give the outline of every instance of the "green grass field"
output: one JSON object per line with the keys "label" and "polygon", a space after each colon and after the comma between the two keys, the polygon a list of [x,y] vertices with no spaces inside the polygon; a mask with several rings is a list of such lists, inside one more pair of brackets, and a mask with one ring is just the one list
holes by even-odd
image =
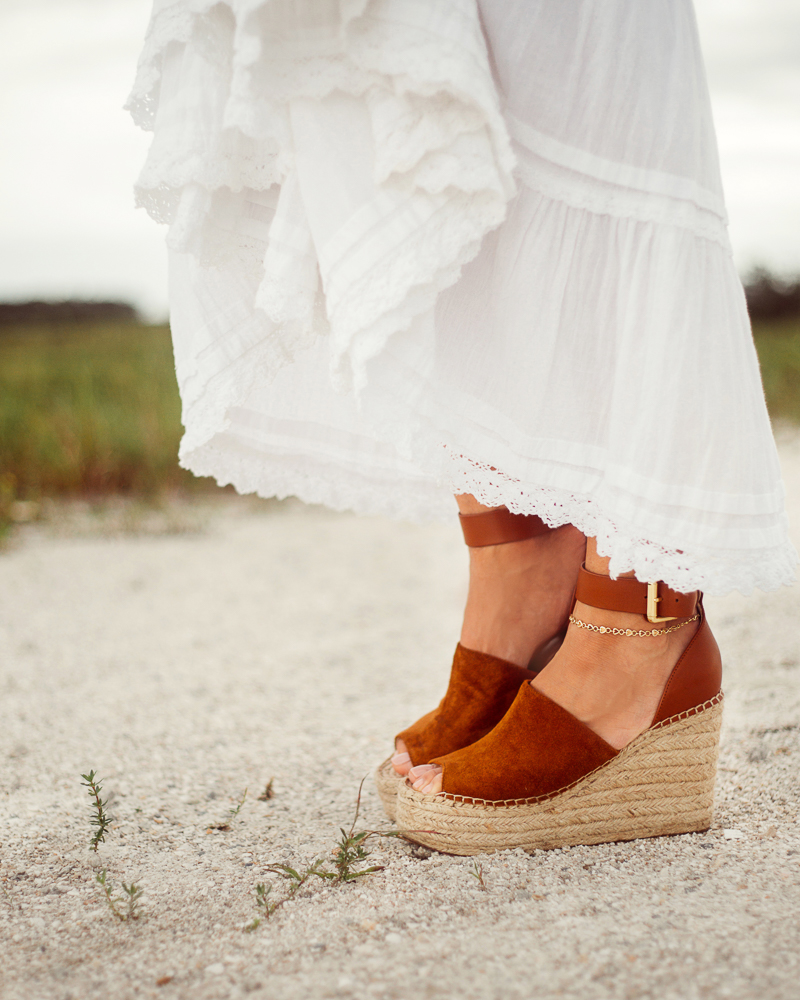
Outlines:
{"label": "green grass field", "polygon": [[[211,480],[199,481],[178,466],[176,456],[181,433],[180,412],[168,327],[107,324],[87,327],[71,326],[11,329],[0,332],[0,511],[16,500],[35,500],[42,497],[106,495],[112,493],[153,496],[169,491],[210,488]],[[755,332],[769,407],[773,417],[800,423],[800,319],[756,326]]]}
{"label": "green grass field", "polygon": [[786,420],[800,425],[800,317],[765,323],[754,323],[754,336],[760,362],[767,403],[773,420]]}
{"label": "green grass field", "polygon": [[179,400],[174,373],[168,327],[99,325],[85,328],[66,326],[5,330],[0,333],[0,488],[6,499],[36,499],[43,496],[83,495],[117,493],[152,495],[168,490],[192,488],[194,477],[178,467],[176,456],[181,433]]}

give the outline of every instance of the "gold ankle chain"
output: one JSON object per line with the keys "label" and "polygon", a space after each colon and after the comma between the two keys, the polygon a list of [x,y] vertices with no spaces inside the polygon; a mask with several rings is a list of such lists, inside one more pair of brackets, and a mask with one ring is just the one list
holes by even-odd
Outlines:
{"label": "gold ankle chain", "polygon": [[577,627],[587,629],[599,633],[615,635],[645,637],[663,635],[677,630],[695,621],[699,620],[699,614],[695,614],[694,616],[679,624],[667,628],[647,630],[623,629],[604,626],[599,626],[581,621],[572,615],[569,616],[569,622]]}

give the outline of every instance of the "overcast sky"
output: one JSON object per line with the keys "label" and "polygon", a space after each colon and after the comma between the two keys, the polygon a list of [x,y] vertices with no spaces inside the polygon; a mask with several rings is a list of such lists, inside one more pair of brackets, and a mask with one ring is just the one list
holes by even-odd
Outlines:
{"label": "overcast sky", "polygon": [[[162,229],[132,207],[131,188],[149,141],[121,109],[129,90],[150,7],[150,0],[0,0],[0,298],[112,297],[130,300],[155,319],[166,314],[166,279]],[[696,0],[717,126],[736,262],[743,273],[759,263],[786,274],[800,274],[800,0]]]}

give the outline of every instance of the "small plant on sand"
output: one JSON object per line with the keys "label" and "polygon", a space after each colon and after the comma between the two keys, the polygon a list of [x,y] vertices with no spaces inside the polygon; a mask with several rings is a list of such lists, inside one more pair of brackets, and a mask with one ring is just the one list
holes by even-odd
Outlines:
{"label": "small plant on sand", "polygon": [[208,830],[229,831],[231,828],[231,822],[239,813],[243,806],[247,796],[248,789],[246,787],[240,799],[235,806],[228,811],[228,818],[220,823],[211,825]]}
{"label": "small plant on sand", "polygon": [[337,882],[348,882],[383,870],[383,866],[372,866],[368,868],[356,869],[371,853],[365,849],[364,843],[371,837],[380,837],[395,836],[396,834],[377,831],[367,831],[355,832],[355,827],[359,814],[364,779],[363,778],[358,791],[355,813],[349,832],[340,827],[341,836],[334,851],[334,864],[336,869],[335,873],[329,873],[325,875]]}
{"label": "small plant on sand", "polygon": [[142,916],[139,903],[143,890],[133,882],[128,885],[122,881],[122,896],[115,896],[113,887],[108,879],[106,869],[103,869],[95,878],[96,882],[101,886],[108,906],[114,917],[123,922],[138,920]]}
{"label": "small plant on sand", "polygon": [[269,867],[269,871],[279,875],[290,882],[288,890],[282,898],[274,901],[270,899],[274,886],[270,883],[258,883],[256,887],[256,906],[261,916],[257,916],[251,923],[245,926],[245,932],[251,932],[257,929],[263,919],[269,919],[275,911],[294,897],[302,886],[314,875],[320,875],[319,867],[322,863],[321,859],[317,859],[301,873],[288,866],[277,864]]}
{"label": "small plant on sand", "polygon": [[260,883],[256,886],[256,904],[261,914],[243,929],[247,932],[252,932],[261,924],[261,916],[268,919],[273,913],[296,895],[300,889],[315,877],[336,884],[351,882],[383,870],[383,866],[360,867],[370,854],[364,845],[368,839],[374,837],[397,837],[399,832],[370,830],[356,832],[355,828],[359,816],[363,783],[363,779],[359,787],[354,817],[349,830],[340,829],[341,836],[333,849],[333,870],[326,869],[324,858],[318,857],[300,871],[282,863],[269,864],[266,870],[289,883],[287,891],[280,899],[273,902],[269,899],[273,886]]}
{"label": "small plant on sand", "polygon": [[267,920],[283,901],[278,901],[272,902],[269,898],[273,888],[272,884],[258,883],[256,887],[256,906],[259,912],[262,916],[255,917],[252,922],[244,927],[244,931],[249,933],[255,931],[261,923],[263,918]]}
{"label": "small plant on sand", "polygon": [[274,778],[270,778],[266,785],[262,794],[258,796],[257,801],[268,801],[274,798],[275,793],[273,788]]}
{"label": "small plant on sand", "polygon": [[90,844],[91,849],[97,852],[99,843],[105,841],[105,836],[113,819],[106,812],[108,801],[101,798],[102,784],[97,778],[97,774],[93,769],[86,774],[80,775],[84,779],[81,784],[89,789],[88,794],[92,802],[93,815],[89,823],[96,828]]}
{"label": "small plant on sand", "polygon": [[473,861],[473,867],[469,874],[476,879],[480,887],[484,891],[489,891],[484,881],[484,871],[483,866],[478,864],[477,861]]}
{"label": "small plant on sand", "polygon": [[304,884],[314,876],[324,879],[334,878],[335,874],[322,869],[323,858],[317,858],[303,870],[299,871],[285,864],[278,863],[268,866],[266,870],[289,882],[289,888],[287,896],[280,901],[281,904],[294,896]]}
{"label": "small plant on sand", "polygon": [[248,790],[246,787],[240,799],[234,808],[229,810],[229,815],[231,819],[235,818],[239,813],[245,802],[247,795]]}
{"label": "small plant on sand", "polygon": [[249,933],[255,931],[264,919],[269,919],[274,912],[294,897],[303,886],[314,876],[324,879],[336,878],[336,874],[322,869],[323,859],[317,858],[303,870],[299,871],[287,865],[277,863],[270,866],[266,869],[289,883],[288,889],[281,898],[273,901],[270,897],[274,887],[271,883],[258,883],[256,887],[256,905],[260,914],[244,927],[244,931]]}

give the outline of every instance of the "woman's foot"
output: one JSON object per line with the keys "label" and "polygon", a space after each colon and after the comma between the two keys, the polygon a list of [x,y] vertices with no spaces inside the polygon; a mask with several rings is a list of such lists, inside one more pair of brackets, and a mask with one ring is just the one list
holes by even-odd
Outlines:
{"label": "woman's foot", "polygon": [[[521,667],[526,667],[536,651],[562,629],[568,615],[578,571],[585,554],[586,537],[570,524],[526,540],[469,549],[469,586],[460,642],[467,649],[489,654]],[[398,738],[392,762],[394,769],[401,776],[407,775],[413,766],[405,743]],[[457,496],[460,513],[470,514],[492,509],[479,504],[471,495]]]}
{"label": "woman's foot", "polygon": [[[580,573],[576,591],[583,604],[644,615],[646,606],[654,616],[653,600],[659,601],[661,618],[676,616],[666,627],[686,631],[696,619],[699,627],[672,671],[647,729],[620,751],[529,683],[523,683],[507,713],[485,737],[452,753],[432,759],[443,766],[443,789],[439,795],[423,794],[401,780],[394,809],[398,827],[422,845],[459,856],[519,848],[527,852],[584,844],[594,844],[706,830],[711,825],[714,785],[722,709],[721,658],[696,592],[680,594],[663,585],[652,587],[630,579],[612,581],[592,573]],[[647,641],[651,630],[643,620],[637,629],[624,629],[625,638]],[[597,626],[601,638],[608,636],[607,626]]]}
{"label": "woman's foot", "polygon": [[[617,750],[625,746],[650,726],[670,674],[697,630],[699,622],[691,622],[671,632],[665,630],[681,624],[686,619],[648,627],[664,629],[664,635],[646,637],[604,634],[571,625],[559,655],[531,682],[539,691],[564,708]],[[573,615],[578,620],[596,625],[626,630],[643,629],[642,616],[607,611],[577,603]]]}
{"label": "woman's foot", "polygon": [[[534,687],[586,725],[615,749],[620,749],[650,726],[670,674],[699,626],[695,621],[667,633],[684,619],[649,626],[640,615],[609,611],[579,603],[573,609],[573,618],[600,627],[635,630],[656,628],[665,630],[663,635],[643,637],[600,633],[571,624],[563,644],[552,660],[531,682]],[[414,789],[430,794],[442,791],[441,767],[424,763],[408,770]],[[607,572],[607,561],[597,557],[592,539],[587,548],[587,568],[595,572]]]}

